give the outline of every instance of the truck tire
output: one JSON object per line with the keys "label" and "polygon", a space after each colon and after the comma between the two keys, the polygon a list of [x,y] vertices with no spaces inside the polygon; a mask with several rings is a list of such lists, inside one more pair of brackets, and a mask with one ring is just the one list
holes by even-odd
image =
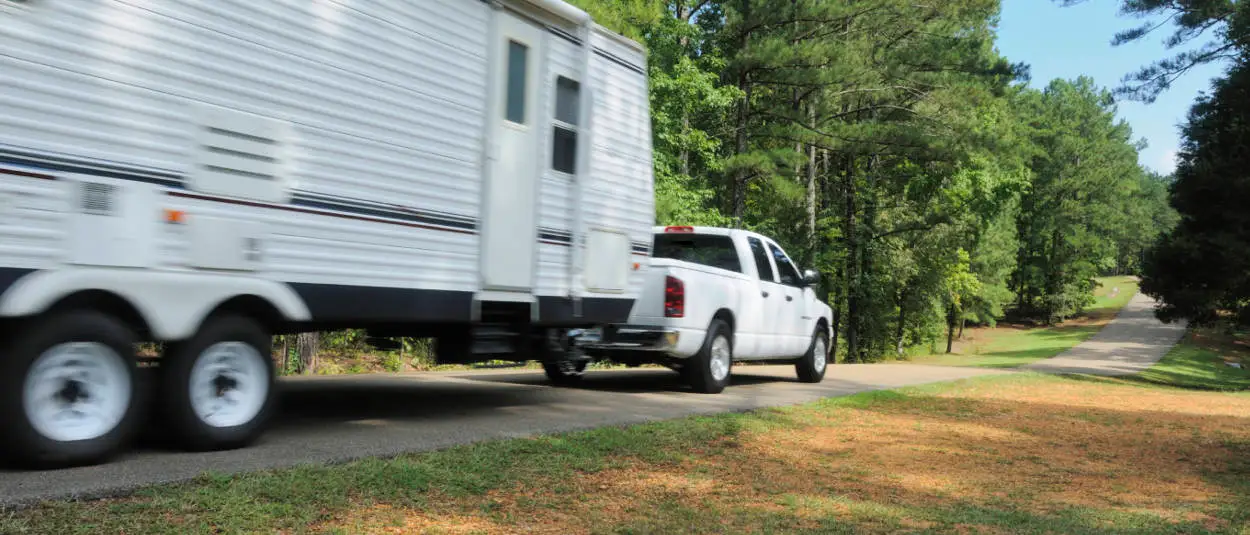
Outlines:
{"label": "truck tire", "polygon": [[564,386],[579,384],[584,377],[588,362],[584,360],[578,361],[564,360],[566,361],[548,362],[542,363],[543,368],[549,380],[554,384]]}
{"label": "truck tire", "polygon": [[104,313],[84,310],[68,312],[24,323],[4,334],[12,336],[0,348],[0,448],[0,459],[20,466],[55,468],[103,462],[120,452],[135,435],[140,418],[141,390],[138,386],[134,348],[137,340],[133,331],[118,319]]}
{"label": "truck tire", "polygon": [[253,442],[265,429],[275,409],[275,375],[271,351],[272,337],[257,321],[241,316],[221,316],[210,319],[190,340],[170,346],[162,361],[161,385],[162,417],[169,440],[182,448],[193,451],[225,450],[243,447]]}
{"label": "truck tire", "polygon": [[722,392],[730,382],[732,363],[732,329],[722,320],[714,319],[711,323],[703,346],[698,353],[688,358],[682,369],[685,380],[696,392],[714,394]]}
{"label": "truck tire", "polygon": [[800,381],[806,383],[818,383],[822,381],[828,364],[828,334],[819,328],[814,335],[813,340],[806,354],[796,361],[796,372]]}

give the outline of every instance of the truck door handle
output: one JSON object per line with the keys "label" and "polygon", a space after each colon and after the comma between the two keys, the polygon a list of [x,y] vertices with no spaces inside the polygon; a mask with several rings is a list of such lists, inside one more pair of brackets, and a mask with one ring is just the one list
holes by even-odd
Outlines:
{"label": "truck door handle", "polygon": [[793,297],[788,295],[786,297],[786,301],[793,301]]}
{"label": "truck door handle", "polygon": [[761,291],[761,293],[762,297],[766,298],[769,297],[770,294],[766,291]]}

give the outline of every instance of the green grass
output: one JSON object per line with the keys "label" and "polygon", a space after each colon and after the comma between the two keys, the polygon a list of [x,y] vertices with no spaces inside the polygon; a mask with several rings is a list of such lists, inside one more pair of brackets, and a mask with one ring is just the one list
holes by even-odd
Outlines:
{"label": "green grass", "polygon": [[1242,368],[1229,367],[1219,349],[1196,341],[1191,334],[1173,349],[1155,366],[1138,375],[1137,379],[1144,382],[1193,389],[1221,391],[1241,391],[1250,390],[1250,370],[1245,368],[1250,365],[1250,360],[1243,357],[1229,359],[1229,361],[1241,363]]}
{"label": "green grass", "polygon": [[1095,314],[1109,310],[1117,311],[1125,306],[1133,296],[1139,292],[1139,285],[1136,279],[1130,276],[1113,276],[1097,278],[1099,285],[1094,291],[1095,303],[1090,306],[1090,313]]}
{"label": "green grass", "polygon": [[489,491],[536,479],[557,481],[607,468],[625,458],[664,463],[690,455],[690,444],[703,444],[740,432],[745,417],[725,416],[681,420],[624,428],[609,427],[585,432],[537,438],[497,441],[390,459],[372,459],[331,466],[310,466],[234,476],[207,474],[190,483],[152,487],[123,500],[83,502],[51,502],[34,509],[0,515],[0,534],[34,533],[81,534],[104,533],[232,533],[289,530],[302,531],[312,524],[351,509],[381,503],[420,508],[431,494],[455,497],[481,497]]}
{"label": "green grass", "polygon": [[1102,328],[1097,325],[1068,325],[1045,328],[1025,329],[1010,327],[999,327],[992,336],[987,336],[984,343],[969,344],[971,353],[936,354],[913,357],[910,362],[922,364],[995,368],[1013,368],[1055,356],[1088,339]]}
{"label": "green grass", "polygon": [[1014,368],[1056,356],[1093,336],[1128,303],[1138,291],[1138,283],[1134,278],[1126,276],[1098,278],[1099,285],[1094,292],[1095,302],[1078,320],[1055,326],[1031,328],[1011,325],[1001,325],[993,329],[985,328],[975,329],[968,335],[972,341],[959,344],[957,351],[951,354],[939,353],[915,355],[908,358],[910,362],[919,364],[995,368]]}
{"label": "green grass", "polygon": [[[1090,380],[1110,382],[1127,382],[1186,389],[1225,392],[1250,392],[1250,350],[1238,343],[1238,338],[1209,329],[1196,329],[1191,331],[1155,365],[1137,375],[1120,378],[1084,378]],[[1241,364],[1241,368],[1229,366],[1229,362]]]}

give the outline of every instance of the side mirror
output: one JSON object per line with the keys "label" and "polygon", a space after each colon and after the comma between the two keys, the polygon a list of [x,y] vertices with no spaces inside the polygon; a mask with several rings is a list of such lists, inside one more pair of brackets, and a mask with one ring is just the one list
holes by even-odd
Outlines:
{"label": "side mirror", "polygon": [[818,283],[820,279],[820,276],[819,272],[809,269],[808,269],[803,272],[803,281],[805,284],[810,286]]}

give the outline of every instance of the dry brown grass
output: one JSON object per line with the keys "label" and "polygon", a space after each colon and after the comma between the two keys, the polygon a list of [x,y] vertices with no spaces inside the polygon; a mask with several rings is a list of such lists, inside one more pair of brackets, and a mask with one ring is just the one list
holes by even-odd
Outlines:
{"label": "dry brown grass", "polygon": [[352,532],[507,533],[597,533],[628,525],[639,531],[750,532],[768,527],[788,531],[823,531],[834,522],[871,532],[938,528],[942,531],[1011,532],[1011,523],[976,521],[987,506],[1040,522],[1074,510],[1150,518],[1164,526],[1201,526],[1210,529],[1235,529],[1217,511],[1237,493],[1212,474],[1227,473],[1250,442],[1250,397],[1173,391],[1033,377],[1023,380],[978,382],[936,394],[848,406],[803,409],[780,414],[778,422],[706,445],[690,445],[703,451],[671,465],[631,461],[619,468],[580,474],[568,481],[528,480],[485,497],[431,497],[421,509],[360,508],[327,524]]}

